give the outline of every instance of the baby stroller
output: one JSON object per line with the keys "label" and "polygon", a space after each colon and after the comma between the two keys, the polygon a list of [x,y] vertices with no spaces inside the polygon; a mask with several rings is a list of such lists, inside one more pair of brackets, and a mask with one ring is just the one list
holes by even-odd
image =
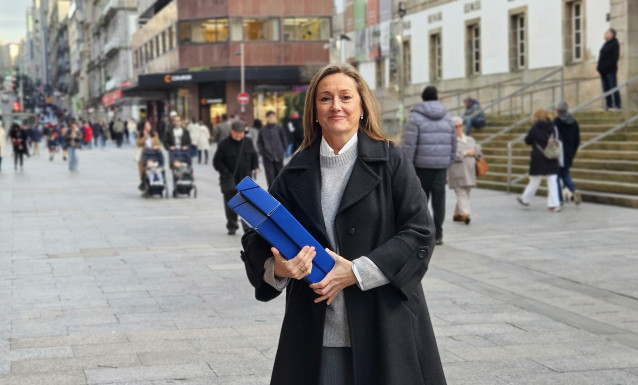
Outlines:
{"label": "baby stroller", "polygon": [[168,189],[164,167],[164,157],[160,149],[146,149],[142,154],[141,160],[144,167],[144,191],[143,196],[146,198],[156,195],[163,197],[168,198]]}
{"label": "baby stroller", "polygon": [[169,158],[173,179],[173,196],[175,199],[179,195],[186,195],[190,196],[192,190],[194,199],[197,197],[197,188],[195,184],[194,175],[192,164],[192,159],[188,151],[181,150],[171,151]]}

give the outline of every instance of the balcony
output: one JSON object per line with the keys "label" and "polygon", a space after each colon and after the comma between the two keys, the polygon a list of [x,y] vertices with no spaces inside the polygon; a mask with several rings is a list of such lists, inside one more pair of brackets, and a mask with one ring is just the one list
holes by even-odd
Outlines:
{"label": "balcony", "polygon": [[102,17],[106,20],[108,20],[117,10],[120,6],[120,0],[109,0],[106,4],[102,12]]}
{"label": "balcony", "polygon": [[119,38],[114,38],[110,40],[104,45],[103,52],[103,53],[106,57],[110,57],[116,54],[124,45],[121,39]]}

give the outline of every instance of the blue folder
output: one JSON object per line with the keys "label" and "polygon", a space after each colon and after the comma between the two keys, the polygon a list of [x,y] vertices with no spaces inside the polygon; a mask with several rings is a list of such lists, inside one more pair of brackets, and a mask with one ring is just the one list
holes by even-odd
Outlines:
{"label": "blue folder", "polygon": [[285,207],[267,192],[260,187],[250,178],[246,177],[236,186],[238,193],[226,204],[255,229],[258,233],[279,251],[285,258],[290,260],[296,256],[304,246],[315,246],[316,255],[313,260],[312,272],[304,278],[311,283],[316,283],[321,281],[329,271],[334,267],[335,261],[304,227],[291,215]]}

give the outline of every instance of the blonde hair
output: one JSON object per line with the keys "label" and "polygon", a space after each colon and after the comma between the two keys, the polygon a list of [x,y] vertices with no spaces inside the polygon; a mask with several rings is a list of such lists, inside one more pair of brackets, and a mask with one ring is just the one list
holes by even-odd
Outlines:
{"label": "blonde hair", "polygon": [[553,118],[551,114],[546,109],[540,108],[534,112],[534,113],[532,117],[532,123],[535,123],[545,121],[552,121]]}
{"label": "blonde hair", "polygon": [[349,65],[327,65],[317,72],[311,81],[305,99],[303,122],[304,132],[304,139],[298,151],[308,148],[317,138],[322,128],[317,121],[316,102],[316,97],[318,86],[321,80],[330,75],[341,73],[350,77],[355,81],[361,101],[363,113],[363,119],[359,119],[359,128],[371,138],[377,140],[389,142],[381,130],[380,125],[380,117],[378,104],[367,84],[355,68]]}

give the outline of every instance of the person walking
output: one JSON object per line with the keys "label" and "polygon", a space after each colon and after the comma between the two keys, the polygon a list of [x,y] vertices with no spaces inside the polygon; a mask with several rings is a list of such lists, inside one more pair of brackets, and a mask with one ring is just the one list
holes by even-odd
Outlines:
{"label": "person walking", "polygon": [[2,164],[2,160],[6,153],[6,142],[7,140],[6,131],[4,128],[3,122],[4,121],[0,120],[0,172],[1,170]]}
{"label": "person walking", "polygon": [[197,156],[199,151],[197,145],[199,141],[199,136],[200,132],[199,127],[194,117],[190,117],[192,118],[186,122],[186,128],[189,133],[191,140],[191,144],[189,148],[189,155],[193,158]]}
{"label": "person walking", "polygon": [[560,139],[559,133],[552,120],[550,113],[546,110],[541,108],[535,111],[532,119],[533,125],[525,137],[525,143],[532,146],[529,173],[529,181],[522,195],[517,197],[517,201],[522,205],[526,207],[530,206],[531,202],[539,187],[543,176],[547,179],[548,192],[547,197],[547,201],[548,209],[552,212],[560,212],[560,203],[558,195],[558,190],[557,175],[559,168],[559,163],[558,159],[550,159],[545,156],[544,151],[552,137]]}
{"label": "person walking", "polygon": [[169,151],[179,150],[183,150],[188,151],[192,143],[190,136],[189,131],[182,126],[181,117],[178,116],[173,119],[173,126],[171,130],[167,132],[165,143],[166,146]]}
{"label": "person walking", "polygon": [[[245,124],[240,121],[234,121],[231,126],[230,136],[218,143],[217,148],[212,160],[213,168],[219,172],[220,185],[223,196],[223,202],[227,221],[226,226],[229,235],[234,235],[239,227],[237,215],[226,203],[237,193],[235,186],[245,177],[258,172],[259,164],[256,151],[251,139],[245,136]],[[242,220],[241,222],[244,232],[248,231],[248,225]]]}
{"label": "person walking", "polygon": [[82,133],[78,127],[78,125],[76,122],[72,122],[68,131],[65,136],[65,140],[68,153],[69,164],[69,170],[72,174],[78,172],[78,157],[77,151],[82,147],[83,137]]}
{"label": "person walking", "polygon": [[283,162],[287,144],[286,134],[281,126],[276,123],[275,111],[270,110],[266,112],[266,124],[260,130],[257,143],[258,151],[262,158],[267,181],[268,189],[271,187],[275,179],[283,167]]}
{"label": "person walking", "polygon": [[121,118],[117,118],[113,126],[113,132],[115,136],[114,139],[115,139],[117,148],[121,148],[123,142],[125,126],[124,128],[124,122]]}
{"label": "person walking", "polygon": [[18,166],[20,167],[20,171],[23,171],[24,155],[28,155],[27,141],[28,137],[26,131],[27,130],[22,129],[18,123],[12,123],[9,134],[12,143],[14,158],[14,170],[18,171]]}
{"label": "person walking", "polygon": [[136,142],[137,149],[136,150],[136,159],[138,163],[138,168],[140,180],[140,184],[137,188],[141,191],[145,190],[144,189],[144,165],[142,162],[142,155],[144,150],[153,148],[153,146],[159,144],[159,137],[158,133],[154,130],[152,128],[150,121],[146,120],[141,120],[141,132],[138,132]]}
{"label": "person walking", "polygon": [[224,113],[221,117],[222,121],[215,127],[214,136],[214,141],[219,144],[223,140],[227,138],[230,134],[231,128],[231,123],[228,119],[228,115]]}
{"label": "person walking", "polygon": [[[571,178],[570,173],[570,169],[572,165],[580,144],[580,136],[579,123],[569,111],[569,105],[564,101],[560,101],[557,105],[555,109],[556,116],[554,122],[557,128],[562,141],[563,157],[563,164],[559,165],[558,180],[558,194],[562,204],[566,199],[570,195],[575,204],[579,205],[582,201],[582,195]],[[570,194],[563,194],[564,189],[568,190]]]}
{"label": "person walking", "polygon": [[472,128],[481,128],[485,126],[486,122],[485,115],[477,100],[469,97],[464,99],[464,104],[466,108],[463,115],[463,121],[465,125],[465,134],[469,136]]}
{"label": "person walking", "polygon": [[93,130],[90,124],[81,120],[80,119],[80,124],[82,124],[84,128],[83,133],[83,145],[88,149],[92,149],[93,137]]}
{"label": "person walking", "polygon": [[456,158],[448,170],[447,176],[450,189],[454,190],[456,197],[456,202],[453,220],[456,222],[463,222],[468,225],[471,221],[470,216],[471,211],[470,206],[470,193],[472,188],[476,186],[476,160],[482,157],[481,147],[475,141],[472,137],[465,134],[463,120],[458,116],[452,118],[455,128],[457,140]]}
{"label": "person walking", "polygon": [[204,164],[207,164],[209,156],[210,140],[210,131],[201,119],[197,125],[198,133],[197,143],[196,141],[198,157],[198,164],[202,164],[202,153],[204,156]]}
{"label": "person walking", "polygon": [[[616,37],[616,31],[611,28],[605,32],[604,36],[605,42],[601,48],[599,54],[597,66],[597,71],[600,75],[602,84],[603,91],[606,92],[616,87],[617,85],[617,76],[619,55],[620,51],[619,47],[619,43]],[[609,110],[621,109],[621,102],[619,90],[617,90],[611,94],[606,96],[606,109]]]}
{"label": "person walking", "polygon": [[445,217],[445,187],[447,170],[456,158],[457,146],[457,140],[454,125],[446,108],[438,100],[437,89],[433,86],[427,86],[422,93],[423,102],[415,107],[409,115],[402,140],[402,146],[408,160],[415,168],[423,189],[431,202],[436,233],[436,244],[440,246],[443,242],[443,224]]}
{"label": "person walking", "polygon": [[411,165],[405,161],[399,149],[382,133],[379,109],[372,92],[356,69],[348,65],[327,65],[314,76],[307,91],[304,113],[304,141],[269,191],[328,252],[336,264],[322,281],[310,285],[302,279],[311,272],[314,249],[305,245],[294,258],[288,260],[253,230],[244,234],[242,259],[250,282],[255,288],[255,297],[263,302],[273,299],[286,290],[285,313],[270,385],[318,385],[417,384],[442,385],[446,382],[421,282],[427,270],[434,246],[434,230],[425,195]]}
{"label": "person walking", "polygon": [[36,156],[40,156],[40,142],[41,144],[43,138],[43,134],[42,125],[40,124],[36,124],[33,128],[31,132],[31,140],[33,148],[33,155]]}

